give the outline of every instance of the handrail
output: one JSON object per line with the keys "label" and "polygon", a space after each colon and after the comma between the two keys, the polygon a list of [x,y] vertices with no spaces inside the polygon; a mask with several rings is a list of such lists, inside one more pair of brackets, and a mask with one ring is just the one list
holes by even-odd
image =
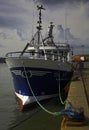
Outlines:
{"label": "handrail", "polygon": [[[46,54],[46,55],[50,56],[54,55],[55,56],[62,56],[59,54],[51,53],[47,53],[35,52],[26,52],[23,54],[39,54],[43,56]],[[21,54],[22,52],[23,51],[19,51],[17,52],[11,52],[7,53],[5,57],[13,57],[12,55],[14,55],[15,58],[15,55],[16,54]],[[24,56],[25,55],[21,56],[24,57]],[[16,57],[20,57],[18,56],[16,56]]]}
{"label": "handrail", "polygon": [[[41,53],[41,52],[25,52],[24,55],[20,57],[20,54],[23,52],[19,51],[18,52],[10,52],[6,54],[6,58],[19,58],[20,59],[20,58],[27,58],[27,59],[41,59],[42,60],[42,59],[45,59],[45,60],[51,60],[54,61],[55,60],[55,61],[67,61],[67,59],[63,60],[63,56],[61,54],[55,54],[55,53],[52,53],[50,54],[50,53],[44,53],[45,52]],[[45,58],[46,55],[46,58]],[[36,54],[38,54],[36,55]],[[37,56],[37,55],[39,55]]]}

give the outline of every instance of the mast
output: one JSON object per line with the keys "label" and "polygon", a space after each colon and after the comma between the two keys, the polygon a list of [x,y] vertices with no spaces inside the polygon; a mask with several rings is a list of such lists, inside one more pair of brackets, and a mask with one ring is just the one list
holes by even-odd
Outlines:
{"label": "mast", "polygon": [[34,55],[37,57],[39,57],[38,51],[39,52],[40,39],[42,27],[42,10],[45,10],[41,4],[41,6],[37,5],[37,9],[39,12],[39,20],[37,22],[38,26],[36,27],[37,29],[38,40],[37,43],[35,50],[36,54]]}
{"label": "mast", "polygon": [[38,46],[40,43],[40,35],[42,28],[42,10],[45,10],[42,5],[40,6],[37,5],[37,8],[39,12],[39,20],[37,21],[38,25],[37,27],[38,37]]}
{"label": "mast", "polygon": [[[37,22],[38,26],[36,27],[37,29],[37,31],[35,35],[37,34],[38,36],[38,41],[37,46],[34,47],[36,47],[35,50],[37,52],[36,55],[38,58],[39,54],[38,55],[39,50],[40,38],[40,36],[42,28],[42,10],[45,10],[45,8],[43,8],[42,4],[41,6],[37,5],[37,8],[39,12],[39,20]],[[27,43],[27,44],[21,53],[20,56],[21,57],[24,53],[28,47],[29,45],[29,43]],[[34,40],[34,37],[33,37],[30,43]]]}

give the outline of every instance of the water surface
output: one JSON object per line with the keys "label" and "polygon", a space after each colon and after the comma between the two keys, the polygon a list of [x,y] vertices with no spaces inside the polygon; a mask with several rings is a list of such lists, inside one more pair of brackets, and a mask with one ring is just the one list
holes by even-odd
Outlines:
{"label": "water surface", "polygon": [[[43,111],[40,107],[36,105],[37,106],[32,106],[29,111],[27,111],[23,112],[19,111],[17,101],[16,103],[15,97],[13,85],[12,78],[9,70],[6,64],[0,64],[0,130],[33,130],[60,130],[60,128],[62,117],[60,116],[53,116]],[[59,98],[54,98],[56,99],[52,99],[43,103],[44,107],[45,107],[51,111],[59,111],[63,108],[60,104],[59,102]]]}

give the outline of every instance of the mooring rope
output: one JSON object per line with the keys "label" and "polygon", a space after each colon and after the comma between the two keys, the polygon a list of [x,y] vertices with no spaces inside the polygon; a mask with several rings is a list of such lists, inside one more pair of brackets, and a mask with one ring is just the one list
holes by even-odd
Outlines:
{"label": "mooring rope", "polygon": [[[66,105],[67,109],[69,107],[70,103],[71,102],[67,99],[64,100],[64,102],[61,96],[61,92],[60,87],[59,85],[59,98],[62,105]],[[60,84],[60,83],[59,82],[59,84]]]}
{"label": "mooring rope", "polygon": [[[46,112],[54,116],[62,115],[61,114],[61,112],[53,112],[46,109],[38,100],[35,95],[33,91],[30,83],[26,72],[25,66],[23,65],[24,70],[27,82],[31,92],[38,105]],[[67,100],[64,101],[64,103],[61,97],[61,95],[59,95],[60,100],[62,104],[63,104],[67,103],[67,105],[69,101]],[[59,92],[60,94],[60,90],[59,88]],[[60,87],[60,86],[59,85],[59,87]]]}
{"label": "mooring rope", "polygon": [[60,70],[59,72],[59,98],[62,105],[64,105],[68,102],[67,98],[64,102],[61,96],[61,92],[60,79]]}
{"label": "mooring rope", "polygon": [[[61,92],[60,85],[60,80],[59,82],[59,98],[62,105],[66,105],[66,108],[68,108],[70,104],[70,101],[67,99],[64,100],[64,102],[61,96]],[[59,79],[60,79],[60,78],[59,77]]]}

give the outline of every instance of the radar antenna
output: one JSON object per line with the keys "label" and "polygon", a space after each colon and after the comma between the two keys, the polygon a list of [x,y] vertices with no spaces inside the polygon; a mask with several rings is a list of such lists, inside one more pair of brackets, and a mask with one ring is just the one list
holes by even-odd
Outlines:
{"label": "radar antenna", "polygon": [[49,33],[48,34],[50,38],[53,38],[53,27],[56,25],[53,25],[53,22],[50,22]]}

